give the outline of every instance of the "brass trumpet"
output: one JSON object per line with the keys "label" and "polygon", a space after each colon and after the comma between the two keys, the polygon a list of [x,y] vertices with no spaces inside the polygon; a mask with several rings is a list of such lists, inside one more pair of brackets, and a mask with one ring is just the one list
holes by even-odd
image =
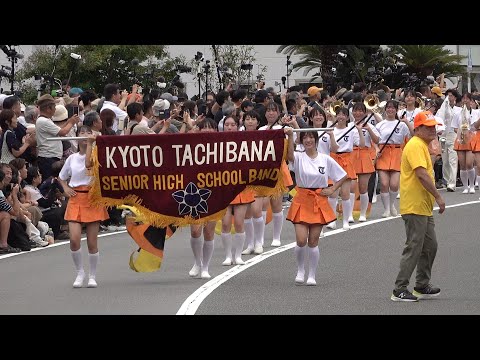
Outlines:
{"label": "brass trumpet", "polygon": [[337,112],[339,108],[345,107],[344,101],[342,100],[337,100],[333,102],[332,102],[329,107],[329,112],[334,116],[336,116],[336,112]]}

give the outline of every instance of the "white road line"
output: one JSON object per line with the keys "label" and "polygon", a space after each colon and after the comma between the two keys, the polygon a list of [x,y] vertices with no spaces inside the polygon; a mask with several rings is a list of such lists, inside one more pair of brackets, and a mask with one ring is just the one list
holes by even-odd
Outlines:
{"label": "white road line", "polygon": [[[66,240],[43,247],[32,248],[30,251],[24,251],[17,253],[12,253],[1,255],[0,254],[0,259],[26,254],[37,251],[45,250],[51,248],[67,244],[69,244],[69,240]],[[102,234],[98,235],[98,238],[108,236],[114,235],[127,232],[126,230],[120,230],[122,231],[111,232],[113,233]],[[86,236],[80,239],[82,241],[86,240]]]}
{"label": "white road line", "polygon": [[[269,257],[290,249],[296,246],[296,241],[293,242],[268,251],[254,257],[245,262],[245,265],[237,265],[217,276],[205,283],[187,298],[183,303],[175,315],[194,315],[205,298],[222,284],[243,271]],[[396,215],[398,216],[372,220],[362,223],[355,224],[350,226],[351,229],[355,229],[369,225],[386,221],[401,217],[401,215]],[[479,200],[445,206],[449,208],[473,204],[480,204]],[[325,233],[325,237],[351,230],[335,229]],[[438,210],[438,207],[434,207],[434,211]]]}

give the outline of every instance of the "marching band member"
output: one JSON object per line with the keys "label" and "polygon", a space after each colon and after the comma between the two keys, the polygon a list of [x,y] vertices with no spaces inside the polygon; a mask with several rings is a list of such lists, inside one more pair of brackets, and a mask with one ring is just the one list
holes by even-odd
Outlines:
{"label": "marching band member", "polygon": [[[244,221],[245,231],[245,237],[246,247],[242,254],[247,255],[252,254],[256,247],[257,251],[263,250],[263,240],[265,228],[265,222],[262,215],[263,197],[255,196],[255,201],[248,206]],[[260,115],[255,110],[251,110],[244,113],[243,120],[245,131],[253,131],[257,130],[260,123]]]}
{"label": "marching band member", "polygon": [[[347,179],[342,184],[340,188],[340,194],[342,199],[343,223],[343,229],[347,230],[350,229],[348,218],[352,212],[353,206],[350,200],[350,189],[352,180],[356,180],[357,176],[352,161],[352,154],[354,142],[354,136],[359,136],[359,146],[364,147],[365,145],[365,139],[363,134],[361,124],[350,124],[347,128],[347,121],[349,114],[348,108],[338,108],[336,119],[338,121],[333,131],[338,147],[337,152],[333,152],[329,155],[347,172]],[[334,191],[329,197],[328,200],[333,210],[335,211],[337,205],[338,191]],[[331,229],[336,229],[336,224],[334,220],[326,226]],[[355,126],[354,130],[349,129],[353,126]]]}
{"label": "marching band member", "polygon": [[479,110],[472,109],[471,103],[474,102],[470,93],[466,93],[463,97],[463,101],[464,105],[460,114],[461,115],[454,118],[452,124],[453,129],[457,135],[454,144],[454,149],[457,153],[460,176],[464,189],[462,193],[466,194],[470,193],[474,194],[475,190],[474,186],[476,174],[473,166],[474,158],[472,151],[472,146],[471,142],[473,138],[475,128],[473,125],[479,118]]}
{"label": "marching band member", "polygon": [[[360,195],[360,214],[359,221],[362,222],[366,221],[366,213],[368,206],[369,199],[368,194],[368,183],[371,175],[375,173],[375,168],[372,160],[371,149],[374,145],[379,143],[379,133],[375,126],[369,121],[367,121],[362,128],[362,131],[365,141],[364,147],[359,145],[359,138],[357,134],[354,134],[354,142],[355,146],[352,154],[355,171],[358,177],[358,187]],[[356,102],[352,108],[352,113],[356,123],[358,122],[367,116],[370,117],[370,114],[367,115],[367,110],[365,104],[362,102]],[[350,190],[350,200],[353,208],[355,200],[355,189],[352,183],[352,187]],[[353,216],[349,215],[348,222],[354,222]],[[377,114],[373,113],[372,120]]]}
{"label": "marching band member", "polygon": [[85,275],[82,259],[81,244],[81,234],[82,224],[86,224],[88,254],[89,262],[89,277],[87,286],[93,288],[97,287],[96,276],[96,271],[99,255],[97,240],[98,240],[99,225],[101,221],[108,219],[108,214],[105,207],[98,206],[94,206],[90,203],[89,196],[89,191],[93,177],[87,174],[87,170],[92,166],[91,155],[93,143],[96,137],[88,126],[81,126],[78,130],[77,136],[83,137],[88,136],[89,140],[78,140],[78,146],[79,152],[69,156],[61,170],[58,178],[64,190],[64,194],[69,198],[64,218],[68,221],[70,236],[70,250],[77,274],[76,278],[73,284],[73,288],[79,288],[83,286]]}
{"label": "marching band member", "polygon": [[[345,170],[329,156],[317,151],[318,135],[316,131],[300,133],[300,141],[305,151],[294,151],[293,129],[288,127],[283,130],[288,136],[288,161],[294,165],[294,170],[297,181],[297,194],[294,198],[286,218],[295,225],[296,241],[295,253],[297,264],[297,274],[295,280],[295,284],[303,284],[305,280],[305,257],[308,252],[309,269],[306,284],[312,286],[316,285],[315,275],[319,259],[318,241],[323,226],[336,219],[335,212],[328,206],[327,197],[336,191],[348,179]],[[334,186],[328,187],[328,178],[334,180]]]}
{"label": "marching band member", "polygon": [[[282,196],[277,197],[265,197],[263,205],[265,216],[268,203],[269,200],[272,211],[273,237],[271,246],[276,247],[281,246],[281,239],[280,239],[284,218],[282,203]],[[273,101],[270,101],[266,106],[266,111],[265,116],[267,120],[267,125],[260,127],[259,130],[281,129],[284,126],[280,124],[280,120],[284,121],[288,121],[289,118],[293,125],[294,118],[283,117],[283,120],[280,116],[281,114],[279,105]],[[283,178],[285,187],[293,186],[293,182],[287,165],[285,161],[282,165]],[[257,249],[263,251],[263,249]],[[257,250],[255,253],[259,253]]]}
{"label": "marching band member", "polygon": [[380,195],[385,210],[383,217],[395,216],[399,214],[393,205],[398,194],[402,151],[401,147],[404,142],[406,137],[409,138],[413,135],[413,126],[406,116],[402,117],[402,120],[398,120],[397,116],[398,106],[398,102],[393,100],[388,100],[385,106],[385,118],[376,127],[380,135],[380,150],[377,155],[376,167],[378,171],[380,180]]}
{"label": "marching band member", "polygon": [[[221,236],[223,245],[225,250],[225,261],[221,264],[226,266],[234,264],[239,265],[245,264],[241,257],[245,240],[244,222],[247,209],[249,204],[253,203],[255,200],[253,191],[249,189],[245,189],[239,194],[235,198],[228,206],[222,221],[222,232]],[[224,131],[238,131],[239,124],[239,120],[232,115],[225,117],[224,124]],[[235,232],[232,245],[232,236],[231,232],[232,220],[232,215],[234,224]]]}
{"label": "marching band member", "polygon": [[445,144],[442,148],[442,155],[443,167],[442,165],[443,178],[447,185],[447,191],[454,192],[456,188],[458,158],[457,153],[454,149],[454,143],[456,138],[456,134],[453,129],[452,125],[454,121],[459,123],[459,120],[454,118],[461,116],[460,115],[462,108],[456,105],[457,102],[461,100],[461,95],[454,89],[448,89],[445,94],[445,99],[442,105],[436,115],[440,117],[444,120],[445,129],[444,134],[445,140]]}
{"label": "marching band member", "polygon": [[[189,273],[190,277],[196,277],[200,275],[200,279],[210,279],[209,268],[210,261],[212,257],[214,249],[214,238],[216,221],[209,221],[204,224],[199,225],[195,224],[190,224],[190,235],[191,233],[190,243],[195,261],[193,266]],[[197,125],[200,132],[217,132],[217,124],[213,119],[205,118]],[[203,240],[202,237],[202,231],[203,233]]]}

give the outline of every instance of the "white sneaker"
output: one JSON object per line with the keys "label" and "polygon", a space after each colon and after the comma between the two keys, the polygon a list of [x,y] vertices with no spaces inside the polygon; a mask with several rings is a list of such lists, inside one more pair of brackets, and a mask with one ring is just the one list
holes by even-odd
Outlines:
{"label": "white sneaker", "polygon": [[235,264],[238,265],[244,265],[245,263],[240,257],[235,259]]}
{"label": "white sneaker", "polygon": [[469,192],[469,188],[468,187],[466,188],[462,191],[462,194],[468,194]]}
{"label": "white sneaker", "polygon": [[202,270],[201,274],[201,278],[204,279],[210,279],[211,277],[209,273],[207,272],[209,271],[203,270]]}
{"label": "white sneaker", "polygon": [[306,285],[309,286],[316,286],[316,280],[313,278],[308,278],[306,282]]}
{"label": "white sneaker", "polygon": [[396,199],[400,199],[400,193],[398,193]]}
{"label": "white sneaker", "polygon": [[126,229],[126,225],[118,225],[117,227],[116,225],[116,230],[119,231],[127,230]]}
{"label": "white sneaker", "polygon": [[395,207],[393,206],[390,207],[390,212],[391,216],[397,216],[398,214],[398,213]]}
{"label": "white sneaker", "polygon": [[226,258],[222,264],[224,266],[229,266],[233,264],[233,263],[231,258]]}
{"label": "white sneaker", "polygon": [[85,273],[83,272],[79,272],[73,284],[73,287],[76,288],[80,288],[84,285],[83,284],[85,277]]}
{"label": "white sneaker", "polygon": [[262,254],[263,252],[263,246],[261,245],[257,245],[256,247],[255,245],[254,252],[254,253],[258,255],[258,254]]}
{"label": "white sneaker", "polygon": [[348,219],[348,222],[351,223],[355,223],[355,221],[353,217],[354,216],[350,216]]}
{"label": "white sneaker", "polygon": [[33,240],[39,247],[44,247],[49,245],[50,243],[47,241],[45,241],[40,238],[35,238],[37,239]]}
{"label": "white sneaker", "polygon": [[97,287],[97,283],[95,278],[91,277],[90,276],[88,282],[87,287],[91,288],[95,288]]}
{"label": "white sneaker", "polygon": [[475,194],[475,189],[476,188],[472,187],[469,189],[469,193],[471,194]]}
{"label": "white sneaker", "polygon": [[244,255],[248,255],[252,254],[254,250],[252,249],[254,248],[250,248],[248,247],[244,250],[243,250],[241,254]]}
{"label": "white sneaker", "polygon": [[359,218],[359,222],[366,222],[367,220],[365,216],[360,216]]}
{"label": "white sneaker", "polygon": [[329,229],[333,229],[332,230],[336,229],[336,221],[334,221],[330,223],[325,226]]}
{"label": "white sneaker", "polygon": [[346,230],[350,230],[351,229],[349,225],[350,224],[345,224],[344,222],[343,227],[343,229]]}
{"label": "white sneaker", "polygon": [[304,278],[305,274],[297,273],[295,280],[295,284],[303,284],[305,282]]}
{"label": "white sneaker", "polygon": [[192,277],[197,277],[200,273],[200,266],[197,266],[195,263],[192,268],[189,272],[189,276]]}
{"label": "white sneaker", "polygon": [[272,247],[277,247],[281,246],[281,244],[280,240],[273,240],[271,244]]}
{"label": "white sneaker", "polygon": [[389,210],[385,210],[383,214],[382,213],[382,217],[386,218],[391,216],[390,212]]}

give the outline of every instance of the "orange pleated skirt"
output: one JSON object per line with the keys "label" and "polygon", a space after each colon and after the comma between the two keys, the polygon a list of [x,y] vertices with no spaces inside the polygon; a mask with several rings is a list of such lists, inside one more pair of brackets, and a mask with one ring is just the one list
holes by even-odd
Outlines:
{"label": "orange pleated skirt", "polygon": [[[392,144],[388,144],[383,148],[381,156],[376,160],[376,170],[393,171],[400,171],[401,167],[401,160],[402,152],[401,145]],[[382,149],[383,145],[382,143],[379,148]]]}
{"label": "orange pleated skirt", "polygon": [[90,187],[86,186],[81,186],[73,189],[77,192],[75,196],[69,198],[64,218],[65,220],[70,221],[82,223],[86,223],[102,221],[110,218],[105,207],[92,205],[90,200],[88,190],[89,192]]}
{"label": "orange pleated skirt", "polygon": [[321,189],[309,189],[296,187],[297,192],[293,199],[292,203],[290,206],[286,219],[295,224],[324,225],[336,220],[336,216],[335,213],[328,202],[328,197],[320,195]]}
{"label": "orange pleated skirt", "polygon": [[352,180],[356,180],[357,179],[357,175],[355,171],[355,169],[352,162],[352,153],[335,153],[331,152],[330,155],[347,173],[348,178]]}
{"label": "orange pleated skirt", "polygon": [[358,147],[354,147],[352,155],[353,159],[352,161],[354,165],[354,167],[356,174],[367,174],[375,172],[375,168],[371,156],[371,148],[367,147],[362,148]]}
{"label": "orange pleated skirt", "polygon": [[471,140],[470,143],[472,151],[473,152],[480,152],[480,130],[476,131]]}
{"label": "orange pleated skirt", "polygon": [[281,170],[283,177],[283,182],[285,187],[289,187],[289,186],[293,185],[293,180],[291,176],[290,171],[286,162],[284,161],[283,161],[281,166]]}
{"label": "orange pleated skirt", "polygon": [[459,151],[472,151],[472,147],[471,143],[473,136],[473,134],[469,131],[466,136],[465,143],[466,144],[460,144],[458,137],[456,139],[454,143],[454,150]]}
{"label": "orange pleated skirt", "polygon": [[245,189],[235,197],[233,201],[229,204],[232,205],[236,205],[253,203],[255,200],[255,192],[249,189]]}

